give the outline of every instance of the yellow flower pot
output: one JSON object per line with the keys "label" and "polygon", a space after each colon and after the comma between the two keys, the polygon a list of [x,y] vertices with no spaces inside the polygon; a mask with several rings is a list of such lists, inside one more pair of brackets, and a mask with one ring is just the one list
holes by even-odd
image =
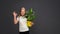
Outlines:
{"label": "yellow flower pot", "polygon": [[27,26],[30,27],[32,26],[32,22],[31,21],[27,21]]}

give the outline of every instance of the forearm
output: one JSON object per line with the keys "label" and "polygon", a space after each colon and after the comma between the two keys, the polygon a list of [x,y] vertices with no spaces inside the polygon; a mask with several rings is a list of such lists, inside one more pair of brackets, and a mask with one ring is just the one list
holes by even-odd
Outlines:
{"label": "forearm", "polygon": [[15,15],[14,18],[14,24],[17,24],[17,19]]}

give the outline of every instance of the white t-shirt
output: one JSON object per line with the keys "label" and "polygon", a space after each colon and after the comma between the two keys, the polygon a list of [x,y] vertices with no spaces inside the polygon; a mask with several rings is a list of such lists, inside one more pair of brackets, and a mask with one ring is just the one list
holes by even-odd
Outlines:
{"label": "white t-shirt", "polygon": [[21,17],[17,17],[17,19],[19,22],[19,32],[22,32],[29,31],[29,29],[27,25],[27,18],[20,16]]}

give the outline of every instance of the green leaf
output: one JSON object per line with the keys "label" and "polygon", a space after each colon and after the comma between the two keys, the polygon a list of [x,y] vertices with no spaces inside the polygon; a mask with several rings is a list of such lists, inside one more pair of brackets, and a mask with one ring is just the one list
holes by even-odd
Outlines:
{"label": "green leaf", "polygon": [[28,11],[28,13],[26,13],[27,20],[32,21],[34,20],[36,16],[34,14],[32,9],[31,7]]}

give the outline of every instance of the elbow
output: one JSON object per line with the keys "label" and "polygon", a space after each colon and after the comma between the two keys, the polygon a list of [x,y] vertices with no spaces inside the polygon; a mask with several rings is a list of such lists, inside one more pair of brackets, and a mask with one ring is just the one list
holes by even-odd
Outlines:
{"label": "elbow", "polygon": [[16,20],[14,20],[14,24],[17,24],[19,22]]}
{"label": "elbow", "polygon": [[13,23],[16,24],[18,23]]}

